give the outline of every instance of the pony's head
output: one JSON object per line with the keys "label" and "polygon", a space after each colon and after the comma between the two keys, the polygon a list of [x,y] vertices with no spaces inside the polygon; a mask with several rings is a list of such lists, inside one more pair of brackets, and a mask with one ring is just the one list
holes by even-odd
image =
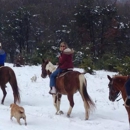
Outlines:
{"label": "pony's head", "polygon": [[120,80],[116,80],[118,79],[115,77],[111,78],[108,74],[107,76],[109,80],[108,89],[109,87],[109,100],[113,102],[114,102],[119,95],[119,94],[121,90],[120,89]]}
{"label": "pony's head", "polygon": [[42,67],[41,65],[42,69],[42,73],[41,76],[42,78],[46,78],[46,76],[51,74],[56,68],[49,60],[44,60],[43,58],[42,63]]}

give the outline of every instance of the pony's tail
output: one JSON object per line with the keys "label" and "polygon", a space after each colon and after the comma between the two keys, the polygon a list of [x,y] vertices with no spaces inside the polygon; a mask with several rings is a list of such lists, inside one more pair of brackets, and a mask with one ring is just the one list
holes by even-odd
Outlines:
{"label": "pony's tail", "polygon": [[87,81],[84,76],[85,75],[81,74],[79,75],[80,87],[80,92],[82,96],[84,102],[85,108],[89,109],[87,110],[89,111],[95,108],[95,104],[89,95],[87,91]]}
{"label": "pony's tail", "polygon": [[11,68],[9,71],[10,79],[10,81],[9,81],[12,87],[13,92],[14,96],[14,102],[15,104],[17,100],[20,104],[21,99],[20,98],[19,88],[18,88],[16,76],[13,70]]}

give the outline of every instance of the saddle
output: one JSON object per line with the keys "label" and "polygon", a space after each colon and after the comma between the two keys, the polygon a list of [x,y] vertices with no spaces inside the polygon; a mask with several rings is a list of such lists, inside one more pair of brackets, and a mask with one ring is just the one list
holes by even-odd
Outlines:
{"label": "saddle", "polygon": [[60,73],[58,74],[57,78],[60,77],[61,77],[68,73],[69,72],[74,70],[72,69],[65,69]]}

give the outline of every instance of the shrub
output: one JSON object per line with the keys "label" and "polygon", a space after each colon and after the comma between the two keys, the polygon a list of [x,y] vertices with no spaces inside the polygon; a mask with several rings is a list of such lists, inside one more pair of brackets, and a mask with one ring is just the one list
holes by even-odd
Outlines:
{"label": "shrub", "polygon": [[129,75],[130,73],[130,57],[127,56],[123,58],[120,62],[121,63],[117,65],[116,69],[118,70],[119,74],[125,75]]}
{"label": "shrub", "polygon": [[93,74],[93,68],[94,68],[92,60],[90,57],[86,57],[88,58],[84,58],[79,66],[81,68],[82,68],[87,72],[91,74]]}

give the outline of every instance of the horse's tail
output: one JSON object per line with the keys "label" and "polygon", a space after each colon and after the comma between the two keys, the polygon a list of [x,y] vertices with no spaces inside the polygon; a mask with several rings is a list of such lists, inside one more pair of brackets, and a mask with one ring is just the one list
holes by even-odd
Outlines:
{"label": "horse's tail", "polygon": [[16,76],[13,70],[11,68],[9,69],[10,81],[9,79],[10,84],[12,87],[13,92],[14,96],[14,102],[15,104],[17,100],[20,104],[20,97],[19,88],[18,88]]}
{"label": "horse's tail", "polygon": [[79,92],[81,93],[84,103],[85,109],[88,109],[86,111],[90,112],[90,109],[91,111],[94,107],[95,109],[95,104],[90,97],[87,91],[87,81],[83,74],[80,74],[79,77],[80,84],[80,88]]}

